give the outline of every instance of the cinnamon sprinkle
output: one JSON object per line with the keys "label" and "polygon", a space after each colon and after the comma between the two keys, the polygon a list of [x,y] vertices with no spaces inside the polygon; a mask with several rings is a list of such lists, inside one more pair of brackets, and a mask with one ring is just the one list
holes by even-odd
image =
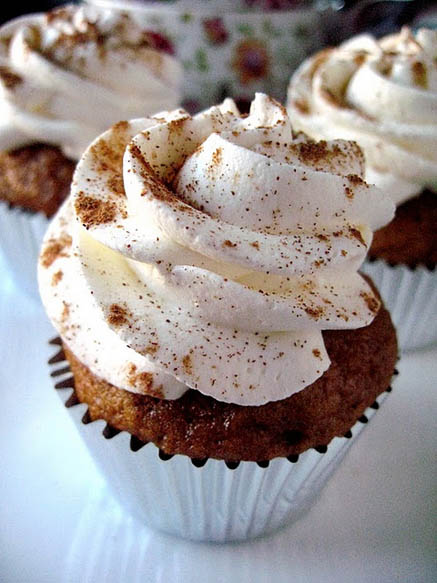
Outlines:
{"label": "cinnamon sprinkle", "polygon": [[295,107],[301,114],[306,115],[310,113],[310,107],[307,101],[303,99],[295,99],[293,103]]}
{"label": "cinnamon sprinkle", "polygon": [[365,246],[365,242],[362,236],[360,231],[358,229],[351,227],[349,229],[349,234],[356,239],[363,245]]}
{"label": "cinnamon sprinkle", "polygon": [[107,318],[108,323],[116,327],[118,327],[126,324],[129,322],[128,318],[129,314],[127,310],[123,307],[117,304],[112,304],[109,308],[109,314]]}
{"label": "cinnamon sprinkle", "polygon": [[0,78],[2,82],[7,89],[14,89],[17,85],[21,84],[23,80],[22,77],[12,71],[9,67],[5,66],[0,66]]}
{"label": "cinnamon sprinkle", "polygon": [[51,284],[52,286],[56,286],[61,280],[63,276],[63,272],[60,270],[53,274]]}
{"label": "cinnamon sprinkle", "polygon": [[427,89],[428,85],[427,75],[427,71],[423,63],[419,61],[415,61],[412,66],[412,73],[415,84],[420,87]]}
{"label": "cinnamon sprinkle", "polygon": [[378,301],[376,297],[363,291],[363,292],[360,293],[360,297],[364,300],[368,308],[373,314],[377,313],[380,307],[380,302]]}
{"label": "cinnamon sprinkle", "polygon": [[213,152],[212,157],[212,161],[213,165],[218,165],[221,163],[222,157],[222,148],[218,148]]}
{"label": "cinnamon sprinkle", "polygon": [[346,186],[345,189],[345,193],[347,198],[352,199],[354,198],[354,194],[353,190],[349,187]]}
{"label": "cinnamon sprinkle", "polygon": [[136,373],[137,369],[136,365],[131,364],[129,369],[128,376],[128,381],[129,385],[136,388],[140,393],[144,394],[148,394],[154,397],[159,398],[164,398],[164,395],[162,386],[153,389],[153,374],[148,372]]}
{"label": "cinnamon sprinkle", "polygon": [[81,192],[80,191],[75,203],[75,209],[82,222],[87,227],[104,224],[114,221],[117,214],[117,207],[115,203],[110,201],[105,201],[88,196]]}
{"label": "cinnamon sprinkle", "polygon": [[150,342],[143,352],[145,354],[155,354],[159,348],[159,347],[158,343],[154,342]]}
{"label": "cinnamon sprinkle", "polygon": [[316,308],[310,307],[305,307],[304,310],[310,317],[316,319],[320,318],[323,314],[325,310],[321,307],[314,307]]}
{"label": "cinnamon sprinkle", "polygon": [[68,302],[63,301],[63,310],[61,314],[61,322],[64,323],[68,319],[70,312],[70,304],[66,303]]}
{"label": "cinnamon sprinkle", "polygon": [[348,174],[346,177],[350,183],[354,186],[368,186],[367,184],[359,175],[355,174]]}
{"label": "cinnamon sprinkle", "polygon": [[185,371],[187,374],[191,374],[192,372],[192,365],[191,356],[189,355],[185,355],[182,360],[183,367]]}
{"label": "cinnamon sprinkle", "polygon": [[174,133],[181,135],[186,124],[187,120],[192,119],[188,116],[185,116],[178,119],[173,120],[167,123],[167,126],[169,133],[175,132]]}
{"label": "cinnamon sprinkle", "polygon": [[72,243],[72,239],[70,235],[63,234],[57,239],[50,239],[47,243],[41,255],[40,260],[42,266],[46,268],[50,267],[57,258],[61,257],[68,257],[68,255],[65,251],[66,248],[70,247]]}

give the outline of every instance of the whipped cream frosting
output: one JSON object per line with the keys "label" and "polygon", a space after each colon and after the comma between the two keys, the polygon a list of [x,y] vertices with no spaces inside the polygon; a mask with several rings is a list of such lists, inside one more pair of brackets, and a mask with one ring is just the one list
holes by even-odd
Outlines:
{"label": "whipped cream frosting", "polygon": [[373,231],[392,220],[394,203],[376,188],[363,182],[364,159],[357,145],[342,140],[316,143],[301,134],[294,136],[285,109],[269,97],[258,93],[247,116],[241,116],[232,100],[192,117],[182,110],[115,125],[88,148],[77,166],[70,196],[47,231],[40,258],[39,273],[41,295],[50,318],[73,353],[97,375],[125,390],[173,399],[191,387],[218,400],[244,405],[259,405],[290,396],[315,381],[330,365],[321,330],[359,328],[372,322],[380,304],[367,282],[357,272],[371,243]]}
{"label": "whipped cream frosting", "polygon": [[14,149],[32,143],[41,142],[59,146],[70,159],[78,159],[92,140],[118,120],[153,114],[164,109],[173,109],[179,105],[182,68],[174,58],[149,46],[147,37],[129,16],[106,10],[68,5],[47,14],[35,14],[13,20],[0,28],[0,150]]}
{"label": "whipped cream frosting", "polygon": [[327,139],[340,138],[357,141],[364,151],[367,165],[366,180],[387,191],[395,202],[399,204],[422,191],[424,186],[437,191],[437,31],[421,29],[415,34],[405,27],[401,32],[378,40],[368,35],[358,36],[336,48],[324,50],[304,62],[292,77],[288,92],[288,110],[295,127],[304,131],[315,139]]}

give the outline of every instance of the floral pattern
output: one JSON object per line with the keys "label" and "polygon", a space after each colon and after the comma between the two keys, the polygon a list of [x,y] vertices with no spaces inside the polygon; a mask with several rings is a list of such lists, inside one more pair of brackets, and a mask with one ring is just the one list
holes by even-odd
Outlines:
{"label": "floral pattern", "polygon": [[147,43],[149,44],[151,48],[167,53],[171,55],[175,55],[175,49],[173,44],[169,38],[160,33],[153,31],[145,31],[144,35]]}
{"label": "floral pattern", "polygon": [[245,85],[259,79],[263,79],[268,75],[270,58],[267,51],[265,43],[257,39],[248,39],[242,41],[237,45],[232,62],[232,66],[237,72],[240,82]]}
{"label": "floral pattern", "polygon": [[176,56],[180,59],[185,69],[184,82],[184,101],[192,112],[206,108],[228,96],[236,98],[243,106],[251,101],[255,91],[263,91],[284,102],[290,75],[303,59],[323,46],[321,15],[316,9],[294,9],[298,4],[301,8],[302,2],[281,0],[241,0],[235,3],[235,12],[214,13],[215,0],[209,0],[207,13],[196,12],[185,9],[178,11],[172,2],[145,2],[135,13],[135,20],[144,27],[146,40],[153,47]]}
{"label": "floral pattern", "polygon": [[221,18],[210,18],[203,21],[203,26],[206,37],[209,43],[213,45],[220,45],[224,43],[228,40],[229,35],[227,31]]}

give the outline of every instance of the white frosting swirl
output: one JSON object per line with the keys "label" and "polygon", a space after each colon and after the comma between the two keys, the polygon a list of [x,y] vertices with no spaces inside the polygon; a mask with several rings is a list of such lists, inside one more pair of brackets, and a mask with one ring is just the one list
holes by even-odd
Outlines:
{"label": "white frosting swirl", "polygon": [[289,114],[295,126],[316,139],[328,139],[339,138],[356,140],[364,150],[367,165],[366,180],[387,191],[397,205],[420,192],[425,186],[437,191],[437,31],[422,29],[414,35],[405,27],[400,33],[388,36],[378,41],[367,35],[358,36],[334,49],[327,49],[306,60],[292,77],[288,93]]}
{"label": "white frosting swirl", "polygon": [[12,149],[36,142],[42,142],[61,147],[66,156],[76,160],[94,138],[117,121],[176,107],[179,103],[182,69],[175,59],[148,46],[147,38],[129,16],[106,10],[69,5],[47,14],[30,15],[11,21],[0,28],[0,150]]}
{"label": "white frosting swirl", "polygon": [[[395,208],[389,198],[362,180],[363,158],[356,145],[342,141],[316,144],[301,135],[294,138],[285,109],[265,95],[257,94],[248,117],[241,116],[232,100],[192,117],[180,109],[161,118],[138,120],[115,126],[95,141],[80,160],[73,180],[72,195],[51,226],[46,237],[40,263],[40,290],[49,316],[77,357],[98,375],[122,388],[176,399],[189,387],[220,400],[246,405],[258,405],[286,397],[315,381],[331,364],[323,343],[322,330],[364,327],[373,320],[379,304],[367,282],[357,273],[373,237],[371,232],[391,220]],[[64,250],[66,240],[72,240],[71,251]],[[58,250],[56,259],[50,260],[53,249]]]}

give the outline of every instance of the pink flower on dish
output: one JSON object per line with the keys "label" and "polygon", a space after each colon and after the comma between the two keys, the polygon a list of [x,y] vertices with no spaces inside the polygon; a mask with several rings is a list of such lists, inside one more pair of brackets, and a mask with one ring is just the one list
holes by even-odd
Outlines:
{"label": "pink flower on dish", "polygon": [[175,54],[175,50],[173,45],[170,39],[159,33],[152,31],[145,31],[144,34],[145,41],[149,44],[151,48],[173,55]]}
{"label": "pink flower on dish", "polygon": [[265,45],[262,41],[255,39],[246,39],[237,44],[232,62],[232,66],[239,76],[241,84],[246,84],[264,78],[268,75],[269,71],[270,60],[268,52]]}
{"label": "pink flower on dish", "polygon": [[218,45],[222,44],[226,42],[229,36],[227,31],[221,18],[210,18],[203,20],[203,25],[204,31],[209,42],[214,45]]}

